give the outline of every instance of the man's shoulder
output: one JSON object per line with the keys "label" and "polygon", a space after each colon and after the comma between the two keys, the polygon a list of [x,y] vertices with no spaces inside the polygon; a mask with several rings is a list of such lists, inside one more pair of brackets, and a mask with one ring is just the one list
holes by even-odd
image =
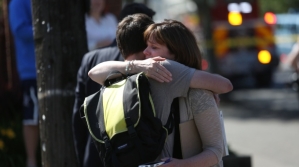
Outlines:
{"label": "man's shoulder", "polygon": [[89,52],[84,55],[87,57],[101,56],[98,58],[111,58],[109,59],[116,57],[114,58],[118,57],[119,54],[120,56],[120,52],[118,48],[119,47],[114,46],[110,47],[107,47],[94,50]]}
{"label": "man's shoulder", "polygon": [[91,62],[98,63],[106,61],[115,60],[119,60],[119,61],[123,60],[122,56],[118,48],[114,46],[115,47],[108,47],[94,50],[89,52],[85,54],[83,60],[87,62]]}
{"label": "man's shoulder", "polygon": [[185,69],[185,70],[190,69],[191,69],[190,67],[186,66],[185,65],[180,63],[173,60],[166,60],[164,61],[163,62],[163,66],[170,71],[175,70],[175,71]]}
{"label": "man's shoulder", "polygon": [[167,60],[163,61],[163,65],[170,66],[175,66],[185,68],[191,68],[181,63],[174,60],[165,59]]}
{"label": "man's shoulder", "polygon": [[178,62],[171,60],[167,60],[163,62],[163,65],[172,75],[173,80],[181,81],[184,80],[184,82],[187,81],[188,87],[189,87],[191,79],[195,71],[196,70]]}

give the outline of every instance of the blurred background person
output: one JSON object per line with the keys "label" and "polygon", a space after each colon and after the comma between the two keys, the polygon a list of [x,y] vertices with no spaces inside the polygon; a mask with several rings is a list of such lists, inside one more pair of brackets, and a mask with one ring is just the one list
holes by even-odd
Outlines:
{"label": "blurred background person", "polygon": [[12,33],[14,37],[17,66],[18,71],[22,87],[23,95],[23,132],[27,158],[26,162],[28,167],[37,167],[37,162],[36,156],[39,140],[38,113],[38,109],[37,90],[36,92],[37,84],[37,79],[35,59],[34,44],[33,36],[32,17],[31,0],[12,0],[9,5],[9,20]]}
{"label": "blurred background person", "polygon": [[291,74],[289,78],[289,83],[288,83],[292,89],[298,92],[299,92],[298,85],[299,87],[299,36],[298,34],[296,42],[293,45],[290,51],[286,57],[285,63],[283,65],[284,68],[290,70],[291,70]]}
{"label": "blurred background person", "polygon": [[292,49],[288,55],[287,58],[286,63],[298,73],[299,71],[299,36],[297,36],[297,42],[293,45]]}
{"label": "blurred background person", "polygon": [[106,0],[87,0],[88,5],[87,6],[89,7],[86,12],[85,21],[87,37],[88,47],[89,51],[110,45],[113,41],[115,37],[117,25],[118,23],[116,16],[106,11]]}

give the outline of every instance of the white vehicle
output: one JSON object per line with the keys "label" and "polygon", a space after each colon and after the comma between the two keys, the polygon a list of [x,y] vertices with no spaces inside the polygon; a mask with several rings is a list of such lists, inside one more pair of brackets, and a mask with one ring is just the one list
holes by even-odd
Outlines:
{"label": "white vehicle", "polygon": [[299,90],[298,81],[299,76],[298,75],[289,65],[285,63],[288,58],[288,55],[291,51],[293,46],[296,42],[299,36],[299,13],[289,13],[285,14],[276,14],[276,23],[274,27],[275,39],[276,48],[280,58],[279,73],[282,74],[278,77],[281,83],[286,84],[293,88],[293,89],[297,91]]}
{"label": "white vehicle", "polygon": [[275,36],[275,42],[277,49],[278,52],[280,56],[281,63],[283,63],[286,59],[287,56],[290,52],[293,46],[296,41],[299,34],[299,13],[295,14],[276,14],[276,22],[274,30]]}

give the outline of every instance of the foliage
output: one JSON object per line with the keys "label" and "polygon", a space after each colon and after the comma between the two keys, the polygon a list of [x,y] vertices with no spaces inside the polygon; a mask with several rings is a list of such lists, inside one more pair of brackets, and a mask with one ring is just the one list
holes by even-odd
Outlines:
{"label": "foliage", "polygon": [[25,166],[25,152],[22,134],[22,122],[20,108],[18,104],[17,105],[16,100],[12,100],[9,96],[9,95],[5,97],[9,100],[6,100],[3,98],[0,99],[0,134],[0,161],[1,167],[21,167]]}
{"label": "foliage", "polygon": [[297,0],[257,0],[259,1],[260,11],[260,15],[262,15],[266,12],[269,11],[276,13],[287,13],[291,8],[299,10],[299,1]]}

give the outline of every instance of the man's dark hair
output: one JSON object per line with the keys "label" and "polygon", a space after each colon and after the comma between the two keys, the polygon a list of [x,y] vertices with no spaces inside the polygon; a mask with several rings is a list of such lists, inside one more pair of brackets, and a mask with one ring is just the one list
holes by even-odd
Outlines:
{"label": "man's dark hair", "polygon": [[141,3],[136,3],[132,2],[134,3],[130,3],[126,5],[125,5],[121,12],[119,17],[120,21],[127,16],[130,15],[138,13],[142,13],[145,14],[151,18],[155,15],[155,12],[151,9],[149,8],[145,5]]}
{"label": "man's dark hair", "polygon": [[126,17],[118,24],[118,28],[116,34],[116,39],[118,47],[120,51],[125,59],[130,55],[135,53],[142,52],[147,46],[143,36],[144,31],[146,30],[148,26],[154,23],[152,19],[146,15],[144,14],[133,14],[135,15],[130,15]]}

